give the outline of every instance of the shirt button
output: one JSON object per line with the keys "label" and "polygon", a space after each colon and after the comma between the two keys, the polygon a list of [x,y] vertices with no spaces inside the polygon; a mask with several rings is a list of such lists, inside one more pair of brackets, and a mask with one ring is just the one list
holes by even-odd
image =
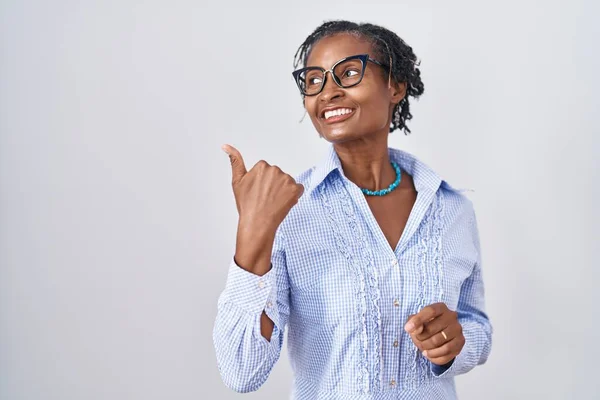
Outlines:
{"label": "shirt button", "polygon": [[268,308],[271,308],[272,306],[272,302],[270,301],[268,301],[266,305],[267,305]]}
{"label": "shirt button", "polygon": [[396,307],[399,307],[400,303],[399,303],[398,299],[394,299],[393,305]]}
{"label": "shirt button", "polygon": [[398,266],[398,262],[397,259],[394,259],[392,263],[393,266]]}
{"label": "shirt button", "polygon": [[394,347],[398,347],[399,343],[398,340],[395,340],[393,344]]}
{"label": "shirt button", "polygon": [[393,388],[396,384],[396,382],[393,378],[390,383],[390,384]]}
{"label": "shirt button", "polygon": [[263,288],[265,287],[265,282],[261,280],[261,281],[258,282],[258,287],[262,289]]}

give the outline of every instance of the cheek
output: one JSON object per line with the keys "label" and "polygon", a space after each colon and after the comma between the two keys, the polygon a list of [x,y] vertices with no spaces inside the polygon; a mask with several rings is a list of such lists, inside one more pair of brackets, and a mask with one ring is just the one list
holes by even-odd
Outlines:
{"label": "cheek", "polygon": [[312,118],[316,117],[317,111],[317,103],[314,97],[307,97],[304,102],[304,106],[307,112],[311,117]]}
{"label": "cheek", "polygon": [[307,98],[304,103],[305,109],[312,121],[315,125],[316,127],[318,122],[318,118],[317,114],[318,110],[317,103],[314,98]]}
{"label": "cheek", "polygon": [[377,114],[387,113],[389,102],[387,87],[384,88],[383,85],[378,82],[371,82],[371,78],[367,81],[366,79],[358,86],[352,95],[353,99],[364,109],[368,109],[372,111],[377,111]]}
{"label": "cheek", "polygon": [[320,123],[318,118],[317,115],[317,102],[312,98],[308,98],[306,99],[304,105],[306,112],[310,118],[314,127],[320,135],[321,134],[322,134],[320,127]]}
{"label": "cheek", "polygon": [[385,101],[385,95],[372,94],[372,95],[364,99],[360,102],[361,106],[362,113],[362,117],[365,121],[374,122],[378,122],[386,120],[389,116],[389,109],[390,105],[389,102]]}

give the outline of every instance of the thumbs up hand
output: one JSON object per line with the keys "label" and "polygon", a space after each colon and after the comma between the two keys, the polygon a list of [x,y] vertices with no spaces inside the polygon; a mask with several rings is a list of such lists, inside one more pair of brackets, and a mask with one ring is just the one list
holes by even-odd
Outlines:
{"label": "thumbs up hand", "polygon": [[[229,145],[225,145],[221,148],[229,155],[232,169],[232,185],[239,217],[237,243],[236,260],[240,262],[247,259],[247,265],[243,268],[255,270],[254,264],[257,262],[262,265],[258,268],[262,273],[266,272],[267,253],[270,254],[276,230],[292,208],[298,201],[304,191],[303,185],[296,183],[293,177],[283,172],[279,167],[270,165],[264,160],[258,161],[248,172],[242,156],[237,149]],[[261,247],[263,255],[263,263],[258,260]]]}
{"label": "thumbs up hand", "polygon": [[230,145],[224,145],[223,150],[229,155],[232,169],[232,186],[240,219],[259,222],[276,229],[291,209],[298,201],[304,190],[303,185],[297,184],[293,177],[283,172],[279,167],[270,165],[264,160],[259,161],[247,172],[243,158],[239,151]]}

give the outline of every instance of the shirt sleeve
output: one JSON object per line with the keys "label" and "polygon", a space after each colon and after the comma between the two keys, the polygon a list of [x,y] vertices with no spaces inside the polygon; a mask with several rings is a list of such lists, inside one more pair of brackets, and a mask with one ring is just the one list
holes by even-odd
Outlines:
{"label": "shirt sleeve", "polygon": [[442,365],[439,365],[431,363],[431,369],[433,373],[433,374],[437,376],[442,374],[451,367],[454,362],[456,358],[454,358],[446,364]]}
{"label": "shirt sleeve", "polygon": [[463,374],[477,366],[486,362],[491,350],[493,328],[485,312],[484,289],[481,266],[482,262],[479,234],[476,216],[471,204],[470,230],[474,248],[477,254],[475,264],[471,275],[463,282],[457,307],[458,319],[462,326],[465,339],[465,344],[462,350],[452,362],[443,366],[435,366],[431,363],[431,370],[434,375],[440,377],[448,377]]}
{"label": "shirt sleeve", "polygon": [[[289,290],[282,235],[278,232],[275,238],[271,260],[272,268],[264,276],[258,276],[238,266],[233,258],[230,263],[226,285],[218,300],[217,314],[213,330],[213,341],[221,377],[226,386],[238,392],[249,392],[257,390],[266,380],[279,357],[283,340],[283,334],[289,315]],[[263,310],[274,323],[274,328],[270,341],[262,336],[260,320]]]}

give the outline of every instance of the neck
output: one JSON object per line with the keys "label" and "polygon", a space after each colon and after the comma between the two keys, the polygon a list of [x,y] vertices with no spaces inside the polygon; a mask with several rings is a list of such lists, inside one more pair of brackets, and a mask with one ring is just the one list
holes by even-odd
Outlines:
{"label": "neck", "polygon": [[384,140],[362,141],[355,141],[337,144],[333,145],[340,159],[345,176],[359,187],[369,189],[375,191],[385,188],[395,181],[396,177],[396,173],[391,164],[388,153],[387,135]]}

